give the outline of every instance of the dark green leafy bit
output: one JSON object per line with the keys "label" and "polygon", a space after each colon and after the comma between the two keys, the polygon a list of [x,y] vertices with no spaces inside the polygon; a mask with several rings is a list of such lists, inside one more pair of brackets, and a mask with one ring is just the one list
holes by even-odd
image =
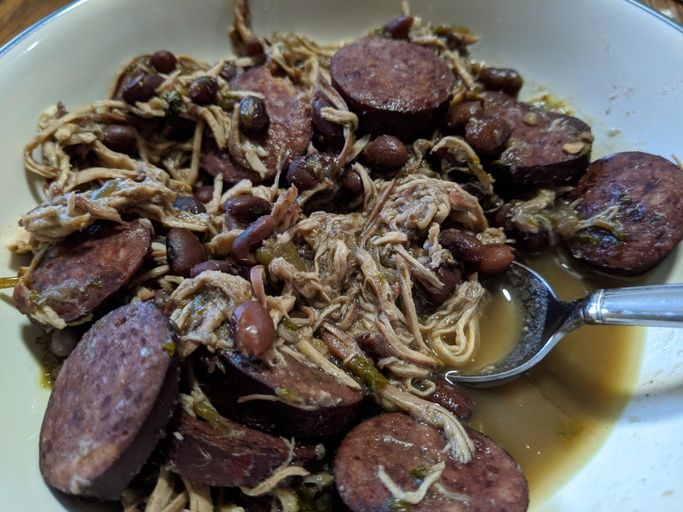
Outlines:
{"label": "dark green leafy bit", "polygon": [[167,114],[171,116],[175,116],[179,114],[182,108],[184,103],[180,92],[176,90],[171,90],[164,96],[164,100],[167,102],[168,106]]}

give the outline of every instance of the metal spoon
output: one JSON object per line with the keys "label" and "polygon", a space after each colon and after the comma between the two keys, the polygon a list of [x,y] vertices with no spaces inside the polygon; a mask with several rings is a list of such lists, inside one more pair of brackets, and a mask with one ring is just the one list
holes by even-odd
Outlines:
{"label": "metal spoon", "polygon": [[648,326],[683,327],[683,284],[660,285],[596,290],[586,297],[572,302],[561,302],[547,281],[537,273],[521,263],[515,262],[501,278],[509,288],[516,290],[522,322],[520,338],[508,355],[498,362],[471,373],[462,373],[456,370],[446,372],[444,376],[451,383],[458,382],[474,386],[487,387],[497,386],[513,379],[528,371],[542,360],[551,351],[564,335],[585,324]]}

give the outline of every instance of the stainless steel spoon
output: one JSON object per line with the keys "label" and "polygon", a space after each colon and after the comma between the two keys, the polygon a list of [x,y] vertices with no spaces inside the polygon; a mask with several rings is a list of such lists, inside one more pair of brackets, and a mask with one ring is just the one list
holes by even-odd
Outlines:
{"label": "stainless steel spoon", "polygon": [[537,273],[521,263],[515,262],[501,278],[507,286],[517,292],[522,327],[519,339],[508,355],[498,362],[471,373],[464,373],[454,370],[446,372],[444,376],[448,381],[483,387],[497,386],[513,379],[528,371],[546,357],[564,335],[586,324],[683,327],[683,284],[659,285],[596,290],[585,298],[570,302],[560,301],[547,281]]}

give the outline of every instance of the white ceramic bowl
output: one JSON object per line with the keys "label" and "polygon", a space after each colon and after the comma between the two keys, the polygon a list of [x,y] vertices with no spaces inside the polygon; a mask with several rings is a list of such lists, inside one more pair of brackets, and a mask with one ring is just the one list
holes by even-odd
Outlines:
{"label": "white ceramic bowl", "polygon": [[[473,54],[493,64],[515,66],[526,78],[543,85],[571,103],[593,125],[597,140],[595,155],[634,147],[667,156],[678,151],[683,158],[683,29],[635,2],[623,0],[518,0],[435,0],[412,3],[415,11],[428,20],[466,25],[483,38]],[[0,196],[0,240],[9,241],[20,212],[28,210],[37,201],[22,167],[21,149],[34,133],[38,114],[59,99],[72,108],[106,96],[115,69],[133,55],[163,48],[212,60],[230,53],[227,32],[232,8],[226,0],[191,2],[184,0],[80,0],[29,29],[0,51],[0,167],[4,176]],[[545,504],[533,504],[535,509],[553,511],[600,510],[640,510],[681,511],[683,502],[683,337],[669,329],[648,330],[646,348],[634,396],[606,442],[593,458]],[[36,335],[24,317],[10,307],[9,293],[4,291],[0,319],[4,332],[0,371],[0,502],[4,511],[50,511],[64,508],[44,485],[38,470],[38,431],[49,392],[39,386],[39,367],[27,341]],[[397,14],[399,0],[293,1],[256,0],[253,6],[256,31],[265,35],[276,29],[300,31],[324,41],[357,36]],[[667,280],[683,282],[683,259],[671,258]],[[0,274],[11,275],[20,262],[0,250]],[[621,136],[607,137],[608,129],[621,129]]]}

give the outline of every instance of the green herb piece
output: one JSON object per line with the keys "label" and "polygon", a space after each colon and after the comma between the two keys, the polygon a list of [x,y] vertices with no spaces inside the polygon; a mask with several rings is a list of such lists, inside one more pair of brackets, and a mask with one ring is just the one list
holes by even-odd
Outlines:
{"label": "green herb piece", "polygon": [[167,114],[170,116],[175,116],[179,114],[184,104],[182,96],[178,90],[172,90],[164,95],[164,99],[168,105]]}
{"label": "green herb piece", "polygon": [[196,415],[206,420],[213,426],[223,433],[227,434],[231,431],[231,427],[226,419],[222,417],[210,403],[206,401],[200,401],[193,404],[193,410]]}
{"label": "green herb piece", "polygon": [[162,349],[166,352],[171,359],[174,355],[176,350],[176,344],[171,340],[169,340],[162,345]]}
{"label": "green herb piece", "polygon": [[287,387],[279,387],[275,389],[275,395],[279,398],[288,402],[298,403],[302,403],[303,399],[299,393],[292,389]]}
{"label": "green herb piece", "polygon": [[364,381],[371,391],[376,392],[382,389],[388,385],[387,379],[375,367],[371,360],[364,356],[356,354],[347,364],[347,366],[356,376]]}
{"label": "green herb piece", "polygon": [[300,326],[299,326],[286,317],[285,317],[281,320],[280,324],[285,328],[292,331],[296,331],[300,330]]}
{"label": "green herb piece", "polygon": [[413,477],[418,480],[423,480],[428,473],[430,469],[423,465],[419,466],[414,468],[409,471],[409,474]]}
{"label": "green herb piece", "polygon": [[393,512],[410,512],[411,508],[410,508],[409,504],[402,500],[399,500],[395,499],[390,502],[389,506],[389,510]]}
{"label": "green herb piece", "polygon": [[270,240],[257,250],[255,255],[258,262],[264,266],[268,266],[272,260],[277,257],[281,257],[294,266],[298,271],[308,271],[306,264],[294,244],[290,241],[282,243],[275,242],[274,240]]}

